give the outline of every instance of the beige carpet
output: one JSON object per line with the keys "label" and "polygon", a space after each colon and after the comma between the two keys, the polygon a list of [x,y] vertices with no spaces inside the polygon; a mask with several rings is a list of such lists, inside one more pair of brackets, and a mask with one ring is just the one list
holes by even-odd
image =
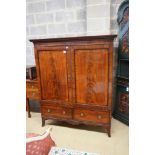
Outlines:
{"label": "beige carpet", "polygon": [[48,127],[52,125],[53,127],[51,134],[57,145],[57,146],[62,147],[79,150],[91,152],[98,153],[101,155],[128,155],[129,153],[129,127],[124,124],[114,119],[112,119],[112,125],[111,138],[108,137],[107,134],[102,132],[102,128],[100,127],[86,126],[85,125],[73,126],[66,123],[54,122],[51,120],[46,121],[46,123],[45,127],[41,127],[41,117],[40,113],[31,113],[32,117],[27,119],[26,124],[27,122],[26,132],[32,132],[42,134]]}

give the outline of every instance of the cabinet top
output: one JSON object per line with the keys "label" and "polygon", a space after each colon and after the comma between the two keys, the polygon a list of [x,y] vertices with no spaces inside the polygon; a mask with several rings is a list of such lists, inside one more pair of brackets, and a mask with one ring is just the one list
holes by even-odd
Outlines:
{"label": "cabinet top", "polygon": [[30,39],[31,42],[36,43],[52,42],[56,42],[67,41],[88,41],[98,39],[96,40],[101,39],[109,40],[113,41],[116,36],[117,38],[117,35],[100,35],[98,36],[85,36],[71,37],[58,38],[54,38],[40,39]]}

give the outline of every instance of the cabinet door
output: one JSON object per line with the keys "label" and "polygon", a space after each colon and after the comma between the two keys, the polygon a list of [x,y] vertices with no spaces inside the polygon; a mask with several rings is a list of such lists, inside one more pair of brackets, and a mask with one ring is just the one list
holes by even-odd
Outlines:
{"label": "cabinet door", "polygon": [[87,46],[77,46],[73,48],[74,58],[74,62],[75,82],[75,102],[78,104],[86,104],[106,106],[107,105],[108,91],[108,53],[109,49],[101,45],[89,45]]}
{"label": "cabinet door", "polygon": [[67,67],[68,69],[67,59],[68,51],[67,51],[64,49],[59,47],[55,48],[54,47],[49,49],[38,51],[38,55],[39,67],[40,76],[41,94],[41,99],[44,100],[53,100],[69,102],[68,80],[68,74]]}

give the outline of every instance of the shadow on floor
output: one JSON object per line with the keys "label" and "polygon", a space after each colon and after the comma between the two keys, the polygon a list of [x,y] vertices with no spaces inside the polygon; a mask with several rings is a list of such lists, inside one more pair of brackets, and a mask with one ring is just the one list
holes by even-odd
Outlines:
{"label": "shadow on floor", "polygon": [[52,125],[65,127],[77,129],[83,130],[94,131],[99,132],[103,132],[101,133],[105,132],[103,128],[104,127],[98,126],[94,126],[81,124],[77,125],[73,125],[66,122],[56,121],[50,120],[46,120],[45,126],[46,125]]}

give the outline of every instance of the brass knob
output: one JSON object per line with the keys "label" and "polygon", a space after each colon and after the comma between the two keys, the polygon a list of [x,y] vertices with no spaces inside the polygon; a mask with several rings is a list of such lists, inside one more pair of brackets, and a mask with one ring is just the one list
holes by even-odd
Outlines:
{"label": "brass knob", "polygon": [[84,115],[84,113],[81,113],[80,116],[83,117]]}
{"label": "brass knob", "polygon": [[99,120],[100,119],[103,117],[100,115],[97,116]]}
{"label": "brass knob", "polygon": [[48,109],[47,111],[48,113],[51,112],[51,109]]}
{"label": "brass knob", "polygon": [[31,87],[34,88],[34,86]]}
{"label": "brass knob", "polygon": [[33,97],[35,94],[36,93],[33,93]]}
{"label": "brass knob", "polygon": [[66,113],[66,111],[61,112],[65,115]]}

